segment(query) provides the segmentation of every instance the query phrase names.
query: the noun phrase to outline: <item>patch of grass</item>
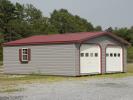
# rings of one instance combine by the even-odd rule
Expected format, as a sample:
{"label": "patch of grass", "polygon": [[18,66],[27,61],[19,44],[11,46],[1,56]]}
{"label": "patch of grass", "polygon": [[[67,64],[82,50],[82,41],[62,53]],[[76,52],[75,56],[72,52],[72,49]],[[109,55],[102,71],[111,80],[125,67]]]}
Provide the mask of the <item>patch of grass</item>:
{"label": "patch of grass", "polygon": [[70,78],[70,80],[85,80],[88,79],[86,80],[91,79],[96,79],[109,78],[115,78],[113,79],[118,78],[122,78],[130,76],[133,76],[133,73],[112,73],[114,74],[110,74],[96,75],[82,76],[83,77]]}
{"label": "patch of grass", "polygon": [[127,72],[129,73],[133,73],[133,63],[129,63],[127,67]]}
{"label": "patch of grass", "polygon": [[102,78],[121,78],[129,76],[133,76],[133,73],[115,73],[111,74],[106,74],[98,76],[94,76],[94,78],[99,78],[97,77]]}
{"label": "patch of grass", "polygon": [[3,61],[0,61],[0,66],[4,65],[3,64]]}
{"label": "patch of grass", "polygon": [[0,61],[3,61],[3,49],[0,45]]}
{"label": "patch of grass", "polygon": [[127,58],[128,62],[131,62],[129,63],[133,62],[133,46],[132,46],[128,48],[127,51],[127,55],[128,57]]}
{"label": "patch of grass", "polygon": [[0,80],[4,82],[15,82],[26,83],[30,83],[31,81],[31,83],[35,81],[36,82],[42,82],[40,81],[47,82],[55,82],[66,78],[67,77],[54,76],[50,76],[36,75],[2,75],[1,73],[0,78]]}
{"label": "patch of grass", "polygon": [[11,87],[5,87],[7,88],[2,88],[0,89],[0,93],[9,93],[14,92],[23,91],[25,89],[21,88],[17,88]]}
{"label": "patch of grass", "polygon": [[2,75],[0,78],[1,82],[0,83],[0,92],[15,92],[24,90],[25,89],[17,88],[17,85],[21,84],[25,84],[40,83],[47,83],[51,82],[49,83],[57,82],[65,80],[66,81],[74,81],[72,80],[76,81],[89,79],[102,78],[120,78],[133,75],[133,73],[119,73],[117,74],[113,74],[97,75],[86,76],[78,77],[69,77],[53,76],[49,76],[33,75],[26,75],[21,77],[21,75],[17,75],[20,77],[16,77],[12,75]]}

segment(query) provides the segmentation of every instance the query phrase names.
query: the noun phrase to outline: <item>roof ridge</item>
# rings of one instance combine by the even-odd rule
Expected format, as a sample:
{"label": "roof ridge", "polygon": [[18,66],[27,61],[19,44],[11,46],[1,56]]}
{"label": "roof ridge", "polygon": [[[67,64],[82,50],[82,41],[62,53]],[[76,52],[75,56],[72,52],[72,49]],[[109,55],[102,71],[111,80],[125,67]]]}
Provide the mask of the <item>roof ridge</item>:
{"label": "roof ridge", "polygon": [[36,36],[47,36],[60,35],[67,35],[76,34],[87,33],[85,34],[90,33],[106,33],[103,31],[94,31],[92,32],[76,32],[72,33],[66,32],[68,33],[61,33],[63,34],[59,33],[52,34],[42,35],[33,35]]}

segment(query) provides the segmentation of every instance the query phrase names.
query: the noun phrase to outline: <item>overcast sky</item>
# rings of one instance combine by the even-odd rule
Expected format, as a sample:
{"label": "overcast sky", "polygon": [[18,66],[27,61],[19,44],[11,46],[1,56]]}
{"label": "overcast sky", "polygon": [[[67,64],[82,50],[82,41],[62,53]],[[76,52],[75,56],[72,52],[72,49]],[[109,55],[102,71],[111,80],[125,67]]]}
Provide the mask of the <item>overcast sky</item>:
{"label": "overcast sky", "polygon": [[111,26],[112,27],[128,27],[133,26],[133,0],[9,0],[14,3],[16,2],[20,2],[18,3],[24,4],[29,3],[27,4],[32,4],[43,12],[43,15],[48,16],[49,16],[51,12],[55,9],[59,9],[64,8],[68,10],[70,12],[75,15],[75,14],[80,16],[86,19],[94,25],[97,26],[97,25],[101,25],[104,29]]}

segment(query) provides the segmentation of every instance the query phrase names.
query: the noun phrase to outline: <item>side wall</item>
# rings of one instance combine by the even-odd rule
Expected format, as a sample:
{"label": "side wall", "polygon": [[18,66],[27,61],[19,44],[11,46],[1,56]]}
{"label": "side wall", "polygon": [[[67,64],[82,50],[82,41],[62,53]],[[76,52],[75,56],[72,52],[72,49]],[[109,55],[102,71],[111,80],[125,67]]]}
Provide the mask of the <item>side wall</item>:
{"label": "side wall", "polygon": [[[78,75],[78,71],[77,73],[76,70],[75,71],[77,64],[76,59],[77,54],[76,52],[76,48],[74,44],[57,44],[53,45],[41,45],[23,46],[5,47],[3,47],[4,61],[4,72],[10,74],[35,74],[52,75],[59,75],[74,76]],[[21,49],[22,48],[30,48],[31,50],[31,61],[27,64],[21,64],[19,60],[19,49]]]}

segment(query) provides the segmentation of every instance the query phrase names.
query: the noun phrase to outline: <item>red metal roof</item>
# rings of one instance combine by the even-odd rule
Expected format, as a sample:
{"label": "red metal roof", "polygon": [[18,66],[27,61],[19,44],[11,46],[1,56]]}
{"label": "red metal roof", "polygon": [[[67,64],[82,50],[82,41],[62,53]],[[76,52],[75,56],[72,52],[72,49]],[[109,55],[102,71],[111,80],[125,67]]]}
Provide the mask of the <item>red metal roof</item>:
{"label": "red metal roof", "polygon": [[128,44],[129,44],[129,43],[121,38],[119,38],[119,37],[107,32],[81,32],[77,33],[69,33],[63,34],[47,35],[43,35],[33,36],[26,38],[25,38],[18,40],[5,43],[2,45],[9,46],[25,45],[38,44],[48,44],[52,43],[50,44],[59,43],[79,43],[89,39],[92,38],[102,35],[106,34],[112,36],[123,43]]}

